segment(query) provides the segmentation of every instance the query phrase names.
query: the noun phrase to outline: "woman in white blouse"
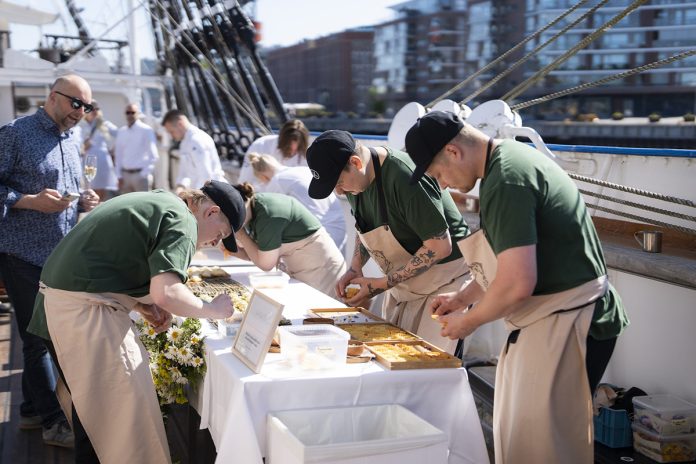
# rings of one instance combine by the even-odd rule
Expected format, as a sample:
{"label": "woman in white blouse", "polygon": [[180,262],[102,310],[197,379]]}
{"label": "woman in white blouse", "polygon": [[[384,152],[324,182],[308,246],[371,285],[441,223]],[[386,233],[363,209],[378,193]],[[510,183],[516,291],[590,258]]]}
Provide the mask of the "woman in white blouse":
{"label": "woman in white blouse", "polygon": [[279,163],[285,166],[307,166],[306,157],[306,151],[309,145],[309,132],[305,125],[299,120],[293,119],[286,122],[281,128],[277,135],[273,134],[260,137],[253,142],[246,151],[246,155],[242,165],[238,180],[239,183],[249,182],[254,188],[256,192],[260,192],[264,191],[264,186],[255,177],[252,169],[249,163],[248,156],[251,153],[255,153],[269,155],[276,159]]}

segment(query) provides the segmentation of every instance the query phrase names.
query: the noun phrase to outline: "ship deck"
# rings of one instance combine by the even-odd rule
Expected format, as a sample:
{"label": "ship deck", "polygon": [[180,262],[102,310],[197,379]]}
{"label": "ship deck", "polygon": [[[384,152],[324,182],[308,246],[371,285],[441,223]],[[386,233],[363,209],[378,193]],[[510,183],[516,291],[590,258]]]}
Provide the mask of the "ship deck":
{"label": "ship deck", "polygon": [[40,428],[32,430],[20,430],[18,426],[19,422],[19,410],[22,399],[21,377],[22,371],[22,345],[16,325],[13,320],[15,313],[4,310],[0,315],[0,441],[0,464],[68,464],[74,462],[74,454],[72,450],[60,447],[44,445]]}

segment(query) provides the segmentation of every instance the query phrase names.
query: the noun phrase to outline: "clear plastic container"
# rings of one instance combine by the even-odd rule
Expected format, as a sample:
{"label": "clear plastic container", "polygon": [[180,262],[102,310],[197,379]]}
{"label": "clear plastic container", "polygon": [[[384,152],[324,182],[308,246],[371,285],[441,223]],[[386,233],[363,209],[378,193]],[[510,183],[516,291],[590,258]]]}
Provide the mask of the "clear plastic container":
{"label": "clear plastic container", "polygon": [[329,369],[346,363],[347,347],[350,336],[347,332],[332,325],[324,324],[317,324],[313,325],[291,326],[279,326],[281,353],[291,366],[307,370],[320,369]]}
{"label": "clear plastic container", "polygon": [[689,462],[696,459],[696,434],[661,435],[646,429],[635,423],[632,425],[633,431],[634,445],[634,449],[644,455],[660,463],[683,462]]}
{"label": "clear plastic container", "polygon": [[659,395],[642,396],[633,398],[633,403],[635,411],[634,422],[648,430],[661,435],[691,434],[695,432],[696,420],[696,405],[669,394],[661,394]]}
{"label": "clear plastic container", "polygon": [[254,288],[284,288],[289,283],[289,276],[281,271],[272,271],[270,272],[250,274],[249,277],[250,285]]}

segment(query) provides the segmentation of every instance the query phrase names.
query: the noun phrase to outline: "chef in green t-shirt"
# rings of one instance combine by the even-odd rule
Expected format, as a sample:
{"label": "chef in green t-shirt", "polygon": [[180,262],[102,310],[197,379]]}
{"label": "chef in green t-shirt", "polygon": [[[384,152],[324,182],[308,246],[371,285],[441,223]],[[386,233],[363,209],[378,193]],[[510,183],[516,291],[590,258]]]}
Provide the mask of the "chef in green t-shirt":
{"label": "chef in green t-shirt", "polygon": [[[442,188],[452,187],[468,193],[480,178],[480,208],[481,230],[461,242],[462,251],[476,279],[476,284],[438,298],[431,307],[443,323],[442,335],[454,338],[466,337],[482,324],[503,318],[510,333],[497,367],[494,413],[494,434],[496,462],[544,462],[593,463],[593,444],[591,396],[607,365],[617,338],[628,322],[621,300],[607,279],[604,257],[594,225],[576,185],[554,161],[528,145],[512,140],[494,140],[449,112],[433,111],[420,118],[406,134],[406,148],[417,167],[413,177],[415,183],[426,174],[437,180]],[[531,440],[525,430],[534,430],[535,438]]]}
{"label": "chef in green t-shirt", "polygon": [[[358,295],[344,299],[349,304],[357,304],[364,299],[386,291],[382,309],[383,317],[405,329],[414,332],[444,350],[453,352],[457,342],[440,336],[440,325],[431,319],[430,314],[426,309],[430,300],[440,293],[457,289],[471,280],[470,274],[458,248],[452,245],[467,236],[469,230],[448,192],[442,191],[434,180],[425,177],[415,185],[408,185],[415,166],[405,153],[386,147],[368,148],[356,142],[350,133],[338,130],[330,130],[317,137],[308,150],[307,159],[313,175],[308,194],[314,198],[324,198],[334,190],[339,194],[345,194],[352,210],[357,231],[355,249],[349,270],[336,282],[336,292],[345,298],[345,287],[350,284],[360,284]],[[365,278],[361,269],[371,256],[386,276],[379,278]]]}
{"label": "chef in green t-shirt", "polygon": [[189,264],[196,249],[221,243],[230,251],[237,251],[234,233],[243,224],[245,215],[244,204],[238,192],[225,182],[210,181],[200,190],[186,190],[178,196],[162,190],[126,194],[103,203],[76,225],[52,252],[42,270],[40,288],[29,330],[47,339],[72,399],[76,455],[95,462],[132,462],[169,463],[170,455],[155,389],[148,365],[148,355],[133,327],[129,312],[136,310],[160,332],[169,328],[172,314],[187,317],[222,319],[231,316],[234,310],[230,295],[221,295],[208,303],[194,296],[185,284]]}
{"label": "chef in green t-shirt", "polygon": [[304,205],[294,198],[280,193],[255,193],[251,184],[244,183],[235,186],[244,200],[246,209],[246,220],[244,226],[236,234],[236,239],[240,246],[239,253],[232,253],[237,257],[251,261],[262,270],[268,271],[278,266],[292,277],[330,296],[335,297],[334,282],[345,272],[346,266],[344,258],[331,237],[319,221]]}

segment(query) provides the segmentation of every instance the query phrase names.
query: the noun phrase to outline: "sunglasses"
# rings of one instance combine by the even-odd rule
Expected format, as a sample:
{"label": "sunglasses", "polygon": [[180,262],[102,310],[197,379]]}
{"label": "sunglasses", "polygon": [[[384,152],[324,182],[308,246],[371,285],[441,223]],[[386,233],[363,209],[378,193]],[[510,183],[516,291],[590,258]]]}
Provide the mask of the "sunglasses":
{"label": "sunglasses", "polygon": [[94,110],[94,106],[86,103],[79,99],[62,93],[63,92],[55,91],[54,92],[62,96],[71,100],[71,107],[75,110],[79,110],[77,109],[84,108],[84,113],[89,113]]}
{"label": "sunglasses", "polygon": [[126,111],[125,114],[128,115],[133,115],[137,113],[134,111]]}

